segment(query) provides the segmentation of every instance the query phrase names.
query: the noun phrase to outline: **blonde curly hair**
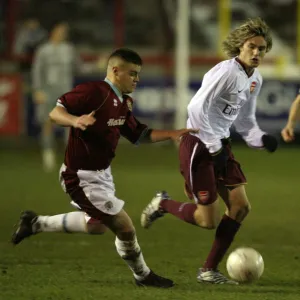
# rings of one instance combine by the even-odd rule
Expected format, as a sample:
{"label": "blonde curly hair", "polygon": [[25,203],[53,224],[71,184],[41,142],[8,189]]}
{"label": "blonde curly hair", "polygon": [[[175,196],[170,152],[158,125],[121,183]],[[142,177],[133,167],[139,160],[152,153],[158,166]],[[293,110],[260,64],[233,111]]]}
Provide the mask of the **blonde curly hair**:
{"label": "blonde curly hair", "polygon": [[230,33],[226,39],[222,44],[222,49],[228,57],[232,58],[238,56],[240,53],[240,49],[245,42],[250,38],[257,36],[262,36],[265,40],[267,44],[266,48],[266,52],[270,51],[272,47],[272,40],[271,31],[267,24],[260,18],[249,19],[244,23]]}

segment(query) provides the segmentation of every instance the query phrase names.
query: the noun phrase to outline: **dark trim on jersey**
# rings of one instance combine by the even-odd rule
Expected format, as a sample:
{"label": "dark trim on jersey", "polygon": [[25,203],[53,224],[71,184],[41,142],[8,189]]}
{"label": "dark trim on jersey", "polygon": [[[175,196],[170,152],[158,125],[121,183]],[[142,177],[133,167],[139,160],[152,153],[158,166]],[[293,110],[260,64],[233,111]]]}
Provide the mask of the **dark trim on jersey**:
{"label": "dark trim on jersey", "polygon": [[109,97],[110,94],[112,90],[111,86],[110,85],[110,89],[109,89],[105,99],[104,100],[100,105],[95,111],[95,112],[99,110],[100,108],[101,110],[102,105],[103,107]]}
{"label": "dark trim on jersey", "polygon": [[139,145],[141,143],[151,143],[151,131],[152,133],[153,129],[151,129],[147,127],[147,128],[144,129],[141,134],[139,138],[135,144],[135,145]]}

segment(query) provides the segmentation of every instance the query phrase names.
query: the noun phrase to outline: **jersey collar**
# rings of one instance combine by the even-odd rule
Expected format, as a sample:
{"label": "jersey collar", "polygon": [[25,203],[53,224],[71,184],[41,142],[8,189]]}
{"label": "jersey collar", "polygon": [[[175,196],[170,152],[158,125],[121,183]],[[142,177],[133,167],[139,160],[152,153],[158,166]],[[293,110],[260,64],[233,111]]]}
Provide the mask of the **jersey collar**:
{"label": "jersey collar", "polygon": [[243,70],[246,74],[248,78],[252,77],[253,73],[254,75],[255,70],[254,68],[251,74],[249,74],[247,73],[246,68],[242,61],[237,57],[235,57],[235,61],[241,66]]}
{"label": "jersey collar", "polygon": [[109,79],[105,78],[104,81],[109,84],[114,92],[118,97],[121,102],[123,102],[123,97],[121,93],[117,88]]}

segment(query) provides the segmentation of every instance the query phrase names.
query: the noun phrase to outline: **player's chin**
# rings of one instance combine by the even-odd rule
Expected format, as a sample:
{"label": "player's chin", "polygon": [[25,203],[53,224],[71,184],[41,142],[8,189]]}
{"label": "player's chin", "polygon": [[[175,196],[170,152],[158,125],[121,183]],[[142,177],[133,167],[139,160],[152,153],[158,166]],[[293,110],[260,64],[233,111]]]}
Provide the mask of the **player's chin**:
{"label": "player's chin", "polygon": [[259,66],[260,65],[260,61],[256,60],[252,60],[251,63],[251,67],[255,68]]}
{"label": "player's chin", "polygon": [[136,86],[129,88],[127,93],[131,93],[135,91],[136,87],[134,87]]}

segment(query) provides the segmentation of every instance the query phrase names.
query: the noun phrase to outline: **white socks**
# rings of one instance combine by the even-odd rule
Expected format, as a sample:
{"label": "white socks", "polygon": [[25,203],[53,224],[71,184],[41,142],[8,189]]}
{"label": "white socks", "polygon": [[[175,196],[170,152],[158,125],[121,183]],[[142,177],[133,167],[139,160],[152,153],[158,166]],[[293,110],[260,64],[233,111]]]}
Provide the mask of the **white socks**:
{"label": "white socks", "polygon": [[72,212],[64,214],[57,215],[51,216],[38,216],[37,221],[40,227],[38,231],[41,232],[56,232],[83,233],[87,233],[87,226],[85,218],[85,212],[81,212],[77,211],[79,212]]}
{"label": "white socks", "polygon": [[[36,227],[38,232],[57,232],[80,233],[88,233],[88,231],[86,222],[85,213],[79,211],[77,212],[70,212],[65,214],[61,214],[52,216],[38,216],[36,223]],[[147,277],[150,272],[149,268],[146,264],[143,257],[141,250],[136,237],[131,241],[123,241],[116,237],[115,243],[118,254],[124,259],[127,264],[132,271],[136,279],[141,281]]]}
{"label": "white socks", "polygon": [[136,237],[131,241],[123,241],[119,239],[116,237],[115,243],[117,250],[118,254],[120,255],[122,259],[124,259],[127,264],[132,271],[136,279],[141,281],[141,280],[145,279],[150,272],[149,268],[146,264],[143,257],[140,247],[137,241]]}

